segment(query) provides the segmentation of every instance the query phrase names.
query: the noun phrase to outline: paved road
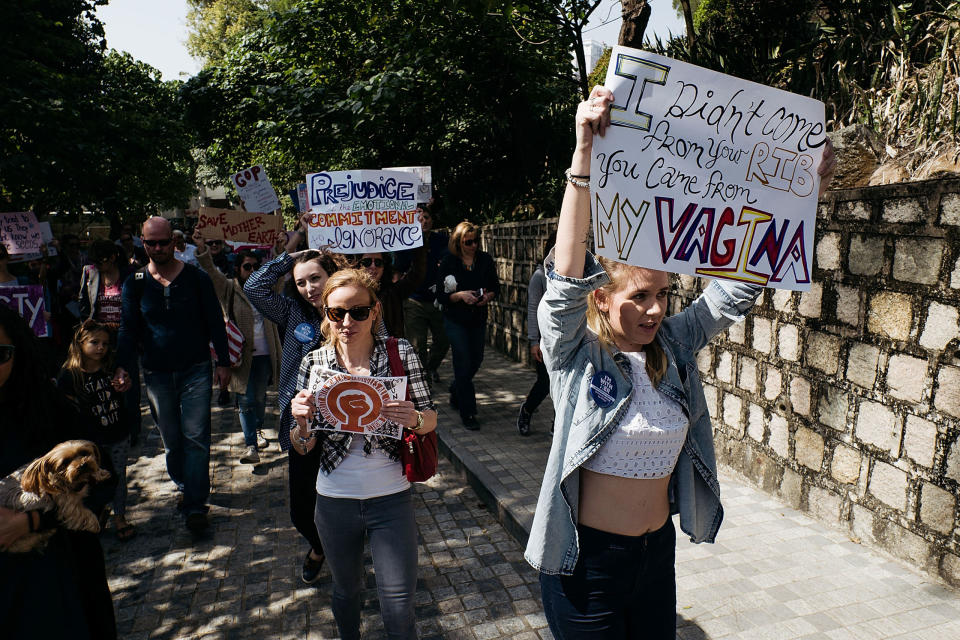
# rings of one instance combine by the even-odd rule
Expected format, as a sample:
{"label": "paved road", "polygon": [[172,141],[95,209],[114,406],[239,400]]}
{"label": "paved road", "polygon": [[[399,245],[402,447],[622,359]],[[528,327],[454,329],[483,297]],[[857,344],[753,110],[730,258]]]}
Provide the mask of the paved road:
{"label": "paved road", "polygon": [[[197,541],[185,530],[175,506],[173,486],[166,477],[158,432],[149,430],[139,458],[129,469],[129,515],[139,534],[128,543],[117,543],[110,528],[103,535],[109,579],[117,610],[120,638],[135,640],[150,638],[338,638],[330,610],[331,579],[325,568],[317,585],[305,586],[298,577],[306,545],[288,522],[286,460],[273,441],[257,468],[235,462],[242,451],[242,439],[231,412],[215,408],[212,458],[211,535]],[[504,638],[533,639],[550,637],[541,609],[536,573],[522,560],[522,549],[443,459],[438,477],[416,488],[416,508],[420,535],[417,619],[421,638],[481,639]],[[364,639],[385,638],[379,616],[375,585],[368,553],[369,582],[364,597]]]}

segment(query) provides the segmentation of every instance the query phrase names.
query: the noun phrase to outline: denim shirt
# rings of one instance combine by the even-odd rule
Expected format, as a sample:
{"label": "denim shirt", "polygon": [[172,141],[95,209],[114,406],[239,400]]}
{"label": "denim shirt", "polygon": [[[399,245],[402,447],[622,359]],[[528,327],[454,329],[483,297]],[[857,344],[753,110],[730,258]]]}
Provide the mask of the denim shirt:
{"label": "denim shirt", "polygon": [[[535,568],[546,574],[572,575],[579,553],[576,525],[579,519],[579,467],[596,452],[617,427],[630,404],[632,389],[629,361],[614,347],[604,348],[587,326],[586,315],[588,295],[611,281],[593,255],[587,253],[583,278],[569,278],[554,273],[548,257],[547,288],[538,310],[543,359],[549,373],[556,414],[553,440],[524,558]],[[716,280],[682,312],[664,319],[656,338],[667,356],[668,368],[657,388],[683,408],[689,420],[689,431],[669,483],[671,514],[680,513],[680,528],[694,542],[713,542],[724,514],[719,496],[712,428],[695,355],[718,333],[746,316],[763,288],[749,284]],[[600,407],[590,395],[591,378],[600,370],[610,374],[616,383],[615,398],[608,407]]]}

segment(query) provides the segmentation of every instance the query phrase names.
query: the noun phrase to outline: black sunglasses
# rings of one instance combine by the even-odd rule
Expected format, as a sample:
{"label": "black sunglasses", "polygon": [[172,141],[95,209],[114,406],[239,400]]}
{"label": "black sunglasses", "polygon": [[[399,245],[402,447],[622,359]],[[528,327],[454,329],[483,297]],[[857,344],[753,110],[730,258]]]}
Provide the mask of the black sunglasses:
{"label": "black sunglasses", "polygon": [[336,307],[325,307],[325,313],[327,318],[333,322],[342,322],[348,313],[354,321],[364,321],[368,319],[371,311],[375,305],[368,305],[366,306],[357,306],[347,309]]}
{"label": "black sunglasses", "polygon": [[242,263],[241,268],[245,271],[250,271],[259,268],[260,264],[248,263]]}
{"label": "black sunglasses", "polygon": [[475,239],[463,239],[462,241],[465,246],[473,246],[474,244],[478,244],[479,240],[474,238]]}
{"label": "black sunglasses", "polygon": [[9,361],[13,358],[15,350],[15,345],[0,345],[0,364],[3,364]]}
{"label": "black sunglasses", "polygon": [[210,246],[219,245],[223,242],[220,240],[210,240],[206,241],[206,246]]}
{"label": "black sunglasses", "polygon": [[170,245],[173,241],[170,239],[150,240],[144,239],[143,244],[147,246],[153,246],[166,247]]}
{"label": "black sunglasses", "polygon": [[358,261],[359,265],[365,268],[369,268],[372,264],[378,268],[384,267],[384,260],[380,258],[363,258]]}

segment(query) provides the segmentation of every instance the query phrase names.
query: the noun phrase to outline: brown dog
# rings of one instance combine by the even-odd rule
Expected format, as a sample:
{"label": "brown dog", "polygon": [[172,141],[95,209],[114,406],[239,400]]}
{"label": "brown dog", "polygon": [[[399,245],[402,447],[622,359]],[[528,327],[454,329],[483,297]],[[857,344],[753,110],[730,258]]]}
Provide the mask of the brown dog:
{"label": "brown dog", "polygon": [[[54,510],[61,525],[68,529],[81,531],[100,532],[100,527],[97,516],[83,504],[83,498],[88,494],[90,485],[109,478],[110,473],[100,467],[99,450],[93,442],[82,440],[72,440],[58,444],[46,454],[0,481],[0,506],[21,512],[37,510],[46,511]],[[56,531],[52,529],[43,532],[29,533],[17,539],[6,551],[17,553],[41,549]]]}

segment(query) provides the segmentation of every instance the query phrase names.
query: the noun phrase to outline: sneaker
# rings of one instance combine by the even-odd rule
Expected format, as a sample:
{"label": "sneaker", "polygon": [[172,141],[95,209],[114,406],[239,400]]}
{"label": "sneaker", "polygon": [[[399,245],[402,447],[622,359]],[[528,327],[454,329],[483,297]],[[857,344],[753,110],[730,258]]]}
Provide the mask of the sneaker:
{"label": "sneaker", "polygon": [[314,559],[311,555],[311,552],[308,552],[303,563],[301,577],[302,581],[307,584],[312,584],[319,579],[319,575],[325,559],[325,557],[322,553],[319,560]]}
{"label": "sneaker", "polygon": [[208,528],[209,526],[209,522],[205,513],[199,512],[195,512],[187,515],[186,520],[186,525],[187,529],[194,533],[198,533]]}
{"label": "sneaker", "polygon": [[462,422],[464,427],[468,430],[475,431],[480,429],[479,423],[475,415],[473,416],[469,416],[462,418]]}
{"label": "sneaker", "polygon": [[523,403],[520,408],[517,418],[517,427],[518,431],[521,436],[526,436],[530,435],[530,423],[532,415],[531,413],[527,411],[525,402]]}
{"label": "sneaker", "polygon": [[260,458],[256,444],[247,447],[245,453],[239,457],[239,462],[243,464],[257,464],[260,462]]}
{"label": "sneaker", "polygon": [[268,448],[269,444],[269,441],[264,434],[262,429],[257,429],[257,445],[258,449],[264,450]]}

